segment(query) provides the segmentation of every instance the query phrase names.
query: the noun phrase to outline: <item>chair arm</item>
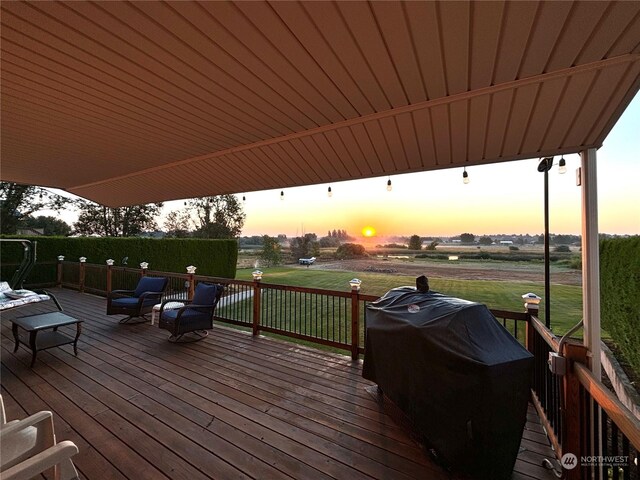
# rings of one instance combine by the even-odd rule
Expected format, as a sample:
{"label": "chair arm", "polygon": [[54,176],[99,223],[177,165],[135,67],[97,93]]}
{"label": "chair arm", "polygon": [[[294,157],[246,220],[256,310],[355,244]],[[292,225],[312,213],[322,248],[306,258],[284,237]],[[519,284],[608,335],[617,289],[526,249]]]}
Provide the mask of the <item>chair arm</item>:
{"label": "chair arm", "polygon": [[5,480],[28,480],[41,473],[63,462],[79,452],[77,447],[72,441],[63,441],[8,469],[2,472],[2,478]]}
{"label": "chair arm", "polygon": [[[181,317],[184,312],[190,309],[197,310],[211,310],[213,313],[213,310],[215,306],[213,305],[202,305],[192,304],[192,303],[179,308],[176,317],[176,323],[179,327],[180,323]],[[207,312],[202,312],[205,313]]]}
{"label": "chair arm", "polygon": [[40,411],[24,419],[7,423],[0,430],[0,440],[28,427],[38,427],[41,423],[46,430],[45,434],[50,434],[51,438],[53,438],[54,430],[52,412],[48,411]]}
{"label": "chair arm", "polygon": [[115,296],[122,297],[128,296],[132,296],[135,291],[136,290],[113,290],[109,293],[108,297],[110,298]]}
{"label": "chair arm", "polygon": [[146,292],[141,293],[138,298],[144,299],[145,297],[150,296],[162,296],[163,292],[146,291]]}

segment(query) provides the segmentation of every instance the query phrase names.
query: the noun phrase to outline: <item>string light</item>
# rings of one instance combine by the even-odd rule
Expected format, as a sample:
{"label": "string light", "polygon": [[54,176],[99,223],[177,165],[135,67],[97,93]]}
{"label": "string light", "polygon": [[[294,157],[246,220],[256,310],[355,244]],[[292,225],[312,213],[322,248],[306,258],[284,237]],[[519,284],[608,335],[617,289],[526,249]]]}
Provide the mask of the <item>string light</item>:
{"label": "string light", "polygon": [[466,167],[464,167],[463,170],[463,182],[464,184],[468,184],[470,180],[469,179],[468,173],[466,171]]}
{"label": "string light", "polygon": [[243,194],[242,199],[243,202],[246,202],[246,198],[245,194]]}
{"label": "string light", "polygon": [[559,174],[565,174],[567,170],[566,163],[566,162],[562,155],[560,160],[559,163]]}
{"label": "string light", "polygon": [[328,197],[332,197],[332,195],[333,195],[331,186],[329,186],[327,192]]}
{"label": "string light", "polygon": [[387,182],[387,188],[386,186],[387,191],[391,192],[393,187],[392,188],[392,183],[390,177],[389,178]]}
{"label": "string light", "polygon": [[284,200],[284,191],[281,191],[280,194],[280,199],[281,201]]}

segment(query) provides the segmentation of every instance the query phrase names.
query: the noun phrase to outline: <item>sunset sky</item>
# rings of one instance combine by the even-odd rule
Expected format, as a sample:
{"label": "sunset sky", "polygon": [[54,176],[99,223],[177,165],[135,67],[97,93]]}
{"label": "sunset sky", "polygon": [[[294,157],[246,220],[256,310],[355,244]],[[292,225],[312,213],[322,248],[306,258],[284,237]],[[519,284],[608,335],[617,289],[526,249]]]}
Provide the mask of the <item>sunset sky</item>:
{"label": "sunset sky", "polygon": [[[377,237],[392,235],[453,236],[467,231],[475,234],[522,233],[536,234],[543,232],[543,174],[537,172],[538,158],[469,168],[470,184],[462,183],[462,168],[391,176],[393,191],[386,191],[387,177],[335,183],[331,184],[333,195],[330,199],[327,194],[328,184],[284,189],[284,200],[280,201],[280,190],[246,192],[245,210],[247,215],[243,235],[284,234],[292,236],[313,232],[323,237],[329,229],[345,229],[352,235],[362,235],[362,229],[367,226],[375,228]],[[599,231],[603,233],[640,235],[640,96],[636,96],[598,152]],[[565,155],[568,172],[563,175],[558,174],[557,156],[550,174],[550,230],[554,233],[581,233],[581,190],[576,185],[575,169],[580,165],[579,155]],[[164,212],[183,207],[183,201],[166,202]],[[73,222],[77,216],[71,212],[60,215],[68,222]]]}

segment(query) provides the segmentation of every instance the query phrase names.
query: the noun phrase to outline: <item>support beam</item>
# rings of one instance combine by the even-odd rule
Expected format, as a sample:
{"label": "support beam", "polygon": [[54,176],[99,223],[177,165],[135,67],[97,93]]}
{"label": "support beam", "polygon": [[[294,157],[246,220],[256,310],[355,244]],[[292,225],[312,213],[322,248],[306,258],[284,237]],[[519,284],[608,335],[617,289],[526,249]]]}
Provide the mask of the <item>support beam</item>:
{"label": "support beam", "polygon": [[601,357],[600,296],[598,217],[596,149],[589,149],[581,152],[582,165],[581,170],[582,202],[582,278],[584,329],[584,343],[589,352],[590,360],[590,367],[595,377],[600,381],[601,375]]}

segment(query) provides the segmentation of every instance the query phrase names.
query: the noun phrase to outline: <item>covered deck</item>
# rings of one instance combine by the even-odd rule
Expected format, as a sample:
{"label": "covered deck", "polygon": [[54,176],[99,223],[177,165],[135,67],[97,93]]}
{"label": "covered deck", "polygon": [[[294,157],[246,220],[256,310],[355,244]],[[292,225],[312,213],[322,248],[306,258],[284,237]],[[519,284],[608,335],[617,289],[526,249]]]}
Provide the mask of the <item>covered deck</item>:
{"label": "covered deck", "polygon": [[[177,345],[166,342],[167,333],[147,324],[124,326],[104,314],[106,299],[65,289],[54,290],[68,314],[84,320],[77,358],[70,345],[41,352],[33,369],[29,368],[31,353],[23,346],[14,354],[9,318],[45,311],[50,307],[37,304],[2,314],[2,393],[9,418],[23,417],[40,410],[53,410],[58,438],[75,441],[81,452],[73,459],[84,479],[132,478],[137,479],[185,478],[256,479],[445,479],[458,478],[437,465],[365,388],[373,385],[361,377],[361,364],[343,356],[225,327],[215,327],[205,342]],[[544,458],[555,458],[535,411],[531,406],[513,476],[514,480],[555,478],[540,465]]]}

